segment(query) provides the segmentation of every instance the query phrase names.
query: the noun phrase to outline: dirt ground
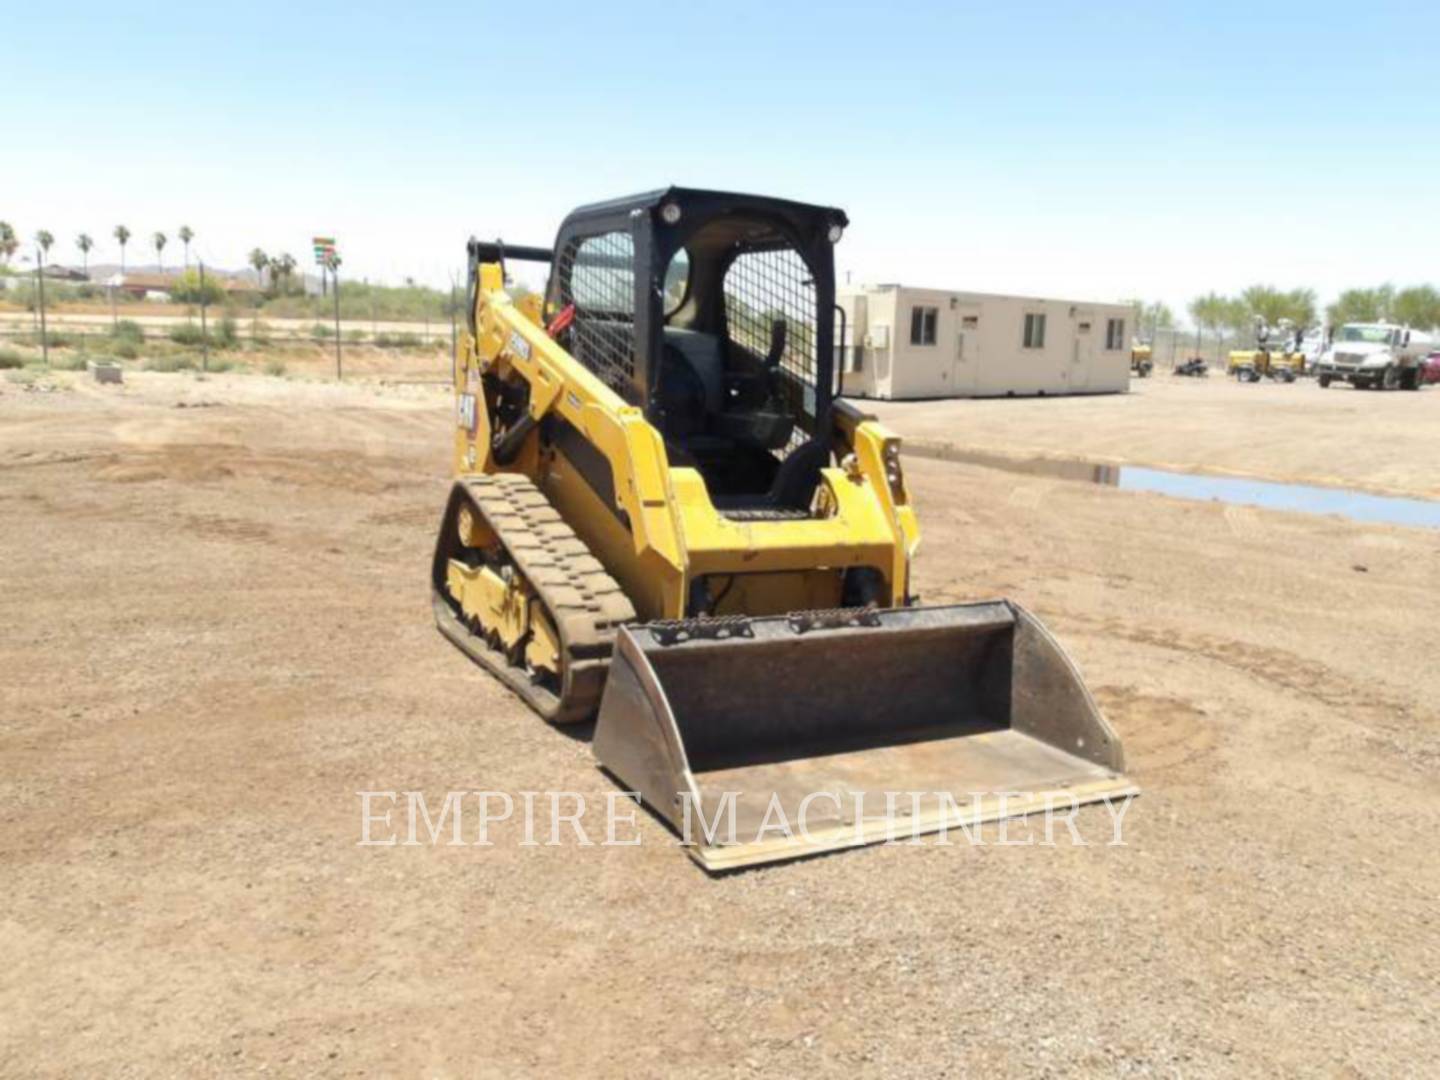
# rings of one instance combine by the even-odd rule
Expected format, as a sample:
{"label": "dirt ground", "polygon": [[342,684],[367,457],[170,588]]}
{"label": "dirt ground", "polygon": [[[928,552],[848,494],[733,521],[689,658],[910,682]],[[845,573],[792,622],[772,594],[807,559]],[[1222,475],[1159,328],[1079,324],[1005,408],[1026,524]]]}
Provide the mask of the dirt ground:
{"label": "dirt ground", "polygon": [[[1120,847],[1103,806],[1079,814],[1087,846],[1026,844],[883,846],[711,880],[642,814],[637,847],[526,846],[499,829],[494,846],[361,846],[359,790],[569,790],[601,802],[612,784],[591,765],[586,740],[546,728],[437,635],[428,616],[426,569],[446,482],[451,403],[442,389],[140,373],[119,390],[63,379],[72,389],[40,394],[0,380],[0,794],[8,815],[1,835],[0,1072],[8,1076],[272,1074],[490,1076],[971,1075],[1430,1076],[1440,1055],[1440,706],[1433,634],[1440,617],[1440,538],[1429,532],[1232,508],[923,459],[907,465],[926,536],[916,573],[925,602],[1010,595],[1040,614],[1073,653],[1122,739],[1142,796],[1127,813]],[[1440,396],[1167,383],[1162,376],[1127,398],[886,407],[901,430],[1022,452],[1130,453],[1154,465],[1193,462],[1426,491]]]}
{"label": "dirt ground", "polygon": [[1315,382],[1241,384],[1213,373],[1208,379],[1177,378],[1160,369],[1150,379],[1132,380],[1130,394],[1066,398],[1058,407],[1054,398],[862,403],[907,436],[980,451],[1082,458],[1104,463],[1127,463],[1328,485],[1345,485],[1388,494],[1440,498],[1440,387],[1428,386],[1417,392],[1358,391],[1344,384],[1321,390]]}

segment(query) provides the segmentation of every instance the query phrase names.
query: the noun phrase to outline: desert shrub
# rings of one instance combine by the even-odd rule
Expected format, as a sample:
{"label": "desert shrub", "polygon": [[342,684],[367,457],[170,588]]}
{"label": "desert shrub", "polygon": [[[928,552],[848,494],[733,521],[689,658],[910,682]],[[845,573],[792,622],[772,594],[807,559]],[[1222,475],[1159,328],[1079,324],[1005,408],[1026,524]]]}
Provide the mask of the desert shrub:
{"label": "desert shrub", "polygon": [[173,326],[168,330],[168,337],[172,342],[189,347],[197,347],[205,343],[206,337],[198,325],[186,323]]}
{"label": "desert shrub", "polygon": [[412,332],[401,332],[399,333],[379,333],[374,340],[376,345],[383,348],[413,348],[420,345],[420,337]]}
{"label": "desert shrub", "polygon": [[276,376],[285,376],[287,369],[285,363],[278,359],[271,359],[266,364],[264,370],[267,375]]}
{"label": "desert shrub", "polygon": [[225,299],[225,290],[219,281],[213,276],[206,278],[202,289],[198,270],[187,270],[175,279],[169,291],[174,300],[181,303],[192,303],[219,304]]}
{"label": "desert shrub", "polygon": [[25,362],[23,357],[18,351],[8,348],[0,348],[0,369],[17,369],[23,367]]}
{"label": "desert shrub", "polygon": [[138,358],[139,354],[139,349],[138,344],[128,340],[120,340],[113,345],[112,350],[113,354],[120,358],[131,360]]}
{"label": "desert shrub", "polygon": [[193,370],[196,366],[195,361],[191,357],[184,355],[153,356],[146,364],[146,370],[157,372],[172,372]]}
{"label": "desert shrub", "polygon": [[222,348],[236,348],[240,344],[235,319],[227,315],[219,321],[215,335],[215,342]]}
{"label": "desert shrub", "polygon": [[345,332],[344,340],[353,343],[360,343],[365,342],[368,336],[366,332],[362,330],[350,330]]}
{"label": "desert shrub", "polygon": [[323,340],[333,337],[334,333],[333,329],[329,325],[322,323],[314,323],[311,328],[311,336],[317,340]]}
{"label": "desert shrub", "polygon": [[252,341],[257,344],[261,344],[268,343],[270,335],[270,328],[268,324],[263,321],[256,320],[251,322],[251,332],[250,336]]}
{"label": "desert shrub", "polygon": [[143,328],[137,322],[127,319],[122,319],[117,322],[112,329],[111,336],[118,342],[129,342],[138,347],[144,340]]}
{"label": "desert shrub", "polygon": [[90,358],[87,354],[80,352],[72,352],[64,355],[51,357],[51,366],[53,370],[75,371],[84,370]]}

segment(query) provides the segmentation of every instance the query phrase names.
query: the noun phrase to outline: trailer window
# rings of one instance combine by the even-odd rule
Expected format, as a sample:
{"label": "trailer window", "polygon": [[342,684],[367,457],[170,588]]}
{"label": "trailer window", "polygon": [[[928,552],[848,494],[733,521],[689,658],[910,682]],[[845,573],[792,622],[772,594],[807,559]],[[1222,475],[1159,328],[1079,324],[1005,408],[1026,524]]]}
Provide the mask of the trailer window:
{"label": "trailer window", "polygon": [[1107,319],[1106,343],[1104,347],[1108,350],[1117,350],[1122,348],[1125,334],[1125,319]]}
{"label": "trailer window", "polygon": [[938,309],[934,307],[913,306],[912,312],[910,341],[912,345],[934,345],[936,341],[936,328],[938,313]]}
{"label": "trailer window", "polygon": [[1043,349],[1045,342],[1046,316],[1042,314],[1026,314],[1024,318],[1023,347],[1029,349]]}

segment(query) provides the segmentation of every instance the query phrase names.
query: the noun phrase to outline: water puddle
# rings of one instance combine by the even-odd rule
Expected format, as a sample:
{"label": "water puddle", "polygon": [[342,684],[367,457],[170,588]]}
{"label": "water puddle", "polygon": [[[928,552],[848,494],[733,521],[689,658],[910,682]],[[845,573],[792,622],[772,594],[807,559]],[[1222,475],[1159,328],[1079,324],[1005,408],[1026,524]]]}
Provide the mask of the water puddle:
{"label": "water puddle", "polygon": [[906,451],[916,456],[974,464],[1029,475],[1040,475],[1105,485],[1125,490],[1153,492],[1179,498],[1321,515],[1337,515],[1353,521],[1440,529],[1440,501],[1377,495],[1351,489],[1198,474],[1134,466],[1105,465],[1075,460],[1010,457],[935,443],[920,443],[906,442]]}
{"label": "water puddle", "polygon": [[1375,495],[1351,489],[1263,481],[1176,472],[1131,466],[1120,467],[1119,488],[1127,490],[1149,491],[1182,498],[1322,515],[1333,514],[1355,521],[1440,529],[1440,501]]}

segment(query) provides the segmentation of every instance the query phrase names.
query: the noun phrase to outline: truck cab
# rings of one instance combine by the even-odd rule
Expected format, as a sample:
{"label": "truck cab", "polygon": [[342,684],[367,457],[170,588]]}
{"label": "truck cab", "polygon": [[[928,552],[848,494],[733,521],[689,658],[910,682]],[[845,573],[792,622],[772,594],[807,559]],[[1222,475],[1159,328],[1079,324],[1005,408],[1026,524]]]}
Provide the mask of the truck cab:
{"label": "truck cab", "polygon": [[1335,381],[1345,381],[1357,388],[1418,390],[1420,386],[1420,358],[1431,343],[1429,336],[1397,324],[1378,323],[1347,323],[1337,331],[1331,344],[1321,357],[1317,367],[1318,384],[1323,388]]}

